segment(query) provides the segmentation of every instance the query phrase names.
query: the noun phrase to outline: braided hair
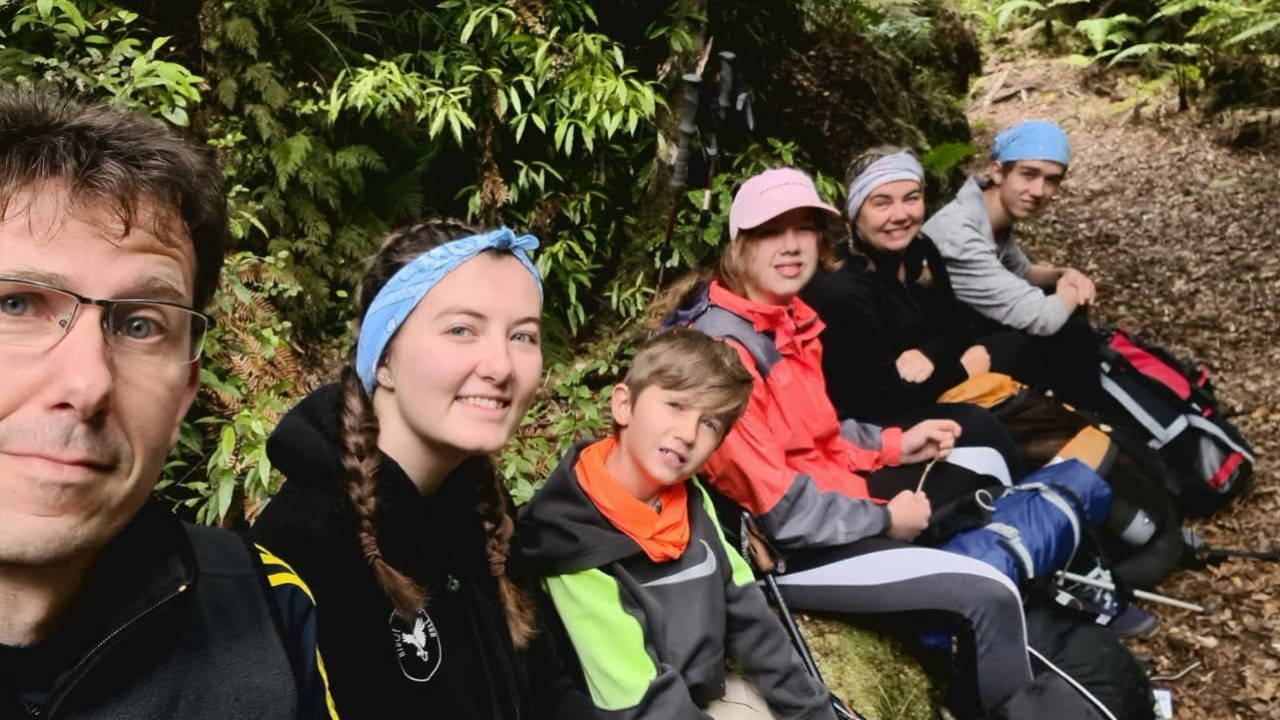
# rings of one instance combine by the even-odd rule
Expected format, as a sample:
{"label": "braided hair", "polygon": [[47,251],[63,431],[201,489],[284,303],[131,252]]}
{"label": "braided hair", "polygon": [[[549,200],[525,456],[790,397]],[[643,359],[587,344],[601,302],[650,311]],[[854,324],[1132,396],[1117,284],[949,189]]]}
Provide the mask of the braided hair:
{"label": "braided hair", "polygon": [[[357,521],[357,531],[364,556],[373,569],[376,580],[398,614],[405,618],[412,618],[429,603],[429,590],[384,560],[379,544],[377,527],[378,479],[384,456],[378,446],[379,424],[370,395],[364,388],[356,370],[356,349],[353,345],[341,375],[342,401],[341,416],[342,464],[346,477],[346,487]],[[513,527],[506,491],[488,458],[472,458],[458,469],[472,476],[476,506],[487,536],[486,547],[491,574],[495,577],[514,646],[523,648],[535,632],[535,622],[532,601],[505,573]],[[368,264],[357,294],[357,319],[353,333],[358,337],[360,321],[379,292],[397,271],[427,251],[456,239],[478,234],[481,230],[453,220],[433,219],[390,233]]]}

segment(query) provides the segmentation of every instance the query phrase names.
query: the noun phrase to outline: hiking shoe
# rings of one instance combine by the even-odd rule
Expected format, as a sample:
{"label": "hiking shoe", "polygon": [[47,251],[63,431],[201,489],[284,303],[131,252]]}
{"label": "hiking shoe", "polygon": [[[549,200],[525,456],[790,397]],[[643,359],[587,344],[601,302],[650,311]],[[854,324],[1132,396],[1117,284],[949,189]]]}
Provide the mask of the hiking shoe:
{"label": "hiking shoe", "polygon": [[[1123,615],[1122,608],[1126,605],[1114,589],[1108,589],[1085,583],[1070,582],[1059,578],[1054,600],[1064,606],[1094,616],[1097,624],[1110,626],[1118,616]],[[1090,580],[1103,582],[1113,586],[1113,579],[1109,570],[1103,567],[1100,562],[1096,561],[1091,570],[1082,576]]]}
{"label": "hiking shoe", "polygon": [[1159,619],[1153,614],[1130,602],[1126,610],[1115,616],[1107,626],[1110,630],[1119,636],[1124,637],[1143,638],[1153,636],[1159,630]]}

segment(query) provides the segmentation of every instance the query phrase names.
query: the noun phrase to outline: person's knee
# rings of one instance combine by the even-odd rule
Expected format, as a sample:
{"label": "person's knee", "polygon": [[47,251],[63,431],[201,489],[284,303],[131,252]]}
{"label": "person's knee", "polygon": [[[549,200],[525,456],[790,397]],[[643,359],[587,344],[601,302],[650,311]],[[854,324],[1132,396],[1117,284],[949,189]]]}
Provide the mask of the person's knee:
{"label": "person's knee", "polygon": [[1018,635],[1024,635],[1022,618],[1023,608],[1020,595],[1013,589],[993,580],[986,580],[974,583],[970,590],[969,601],[973,606],[974,632],[980,636],[994,633],[1005,639],[1012,640],[1015,628],[1019,629]]}
{"label": "person's knee", "polygon": [[950,463],[965,468],[976,474],[996,478],[1003,486],[1010,486],[1012,482],[1012,473],[1007,460],[1002,453],[992,447],[961,447],[953,450],[946,460]]}
{"label": "person's knee", "polygon": [[999,423],[988,411],[977,405],[966,403],[951,403],[946,405],[949,416],[965,427],[970,425],[981,428],[989,421]]}
{"label": "person's knee", "polygon": [[980,406],[967,403],[956,403],[952,418],[960,424],[962,429],[961,443],[967,446],[978,445],[993,445],[1007,438],[1007,431],[998,418],[988,410]]}
{"label": "person's knee", "polygon": [[995,618],[1020,617],[1022,613],[1021,597],[1016,587],[1004,576],[994,569],[978,561],[972,561],[983,566],[975,569],[965,562],[956,573],[949,574],[940,594],[950,598],[957,610],[968,616]]}

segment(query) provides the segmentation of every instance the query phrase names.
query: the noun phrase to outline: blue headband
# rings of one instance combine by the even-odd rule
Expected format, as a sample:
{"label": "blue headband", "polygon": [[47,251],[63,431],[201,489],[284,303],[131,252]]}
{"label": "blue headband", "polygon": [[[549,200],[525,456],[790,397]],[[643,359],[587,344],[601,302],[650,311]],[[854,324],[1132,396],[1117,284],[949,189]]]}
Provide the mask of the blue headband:
{"label": "blue headband", "polygon": [[889,182],[905,180],[912,180],[920,184],[924,183],[924,171],[919,161],[911,154],[905,151],[889,154],[875,161],[851,181],[848,191],[847,209],[850,220],[854,219],[866,198],[877,188]]}
{"label": "blue headband", "polygon": [[1000,163],[1022,160],[1046,160],[1069,166],[1070,152],[1068,139],[1063,129],[1053,122],[1041,120],[1026,120],[1003,131],[996,136],[991,155],[992,159]]}
{"label": "blue headband", "polygon": [[356,370],[367,393],[373,393],[377,365],[395,332],[425,296],[445,275],[482,252],[491,249],[507,251],[517,258],[533,276],[541,294],[542,286],[540,274],[526,254],[540,245],[538,239],[531,235],[516,236],[510,228],[503,227],[489,232],[458,239],[436,247],[419,256],[396,272],[376,296],[362,320],[357,347]]}

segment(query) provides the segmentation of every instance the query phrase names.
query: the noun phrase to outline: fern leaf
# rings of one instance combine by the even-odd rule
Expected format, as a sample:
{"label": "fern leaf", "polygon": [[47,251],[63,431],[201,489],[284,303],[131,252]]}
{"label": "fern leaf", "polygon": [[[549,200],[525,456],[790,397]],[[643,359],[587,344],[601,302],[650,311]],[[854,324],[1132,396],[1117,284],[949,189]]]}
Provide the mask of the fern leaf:
{"label": "fern leaf", "polygon": [[236,15],[228,18],[222,25],[222,33],[229,44],[243,51],[253,59],[257,59],[259,47],[259,36],[257,26],[249,19],[242,16]]}
{"label": "fern leaf", "polygon": [[1269,19],[1251,26],[1228,39],[1224,42],[1224,46],[1230,46],[1242,43],[1256,37],[1270,32],[1280,26],[1280,14]]}
{"label": "fern leaf", "polygon": [[1044,5],[1036,0],[1010,0],[1000,5],[996,12],[997,22],[997,27],[1004,28],[1012,17],[1020,10],[1028,10],[1034,12],[1042,12],[1046,9]]}

